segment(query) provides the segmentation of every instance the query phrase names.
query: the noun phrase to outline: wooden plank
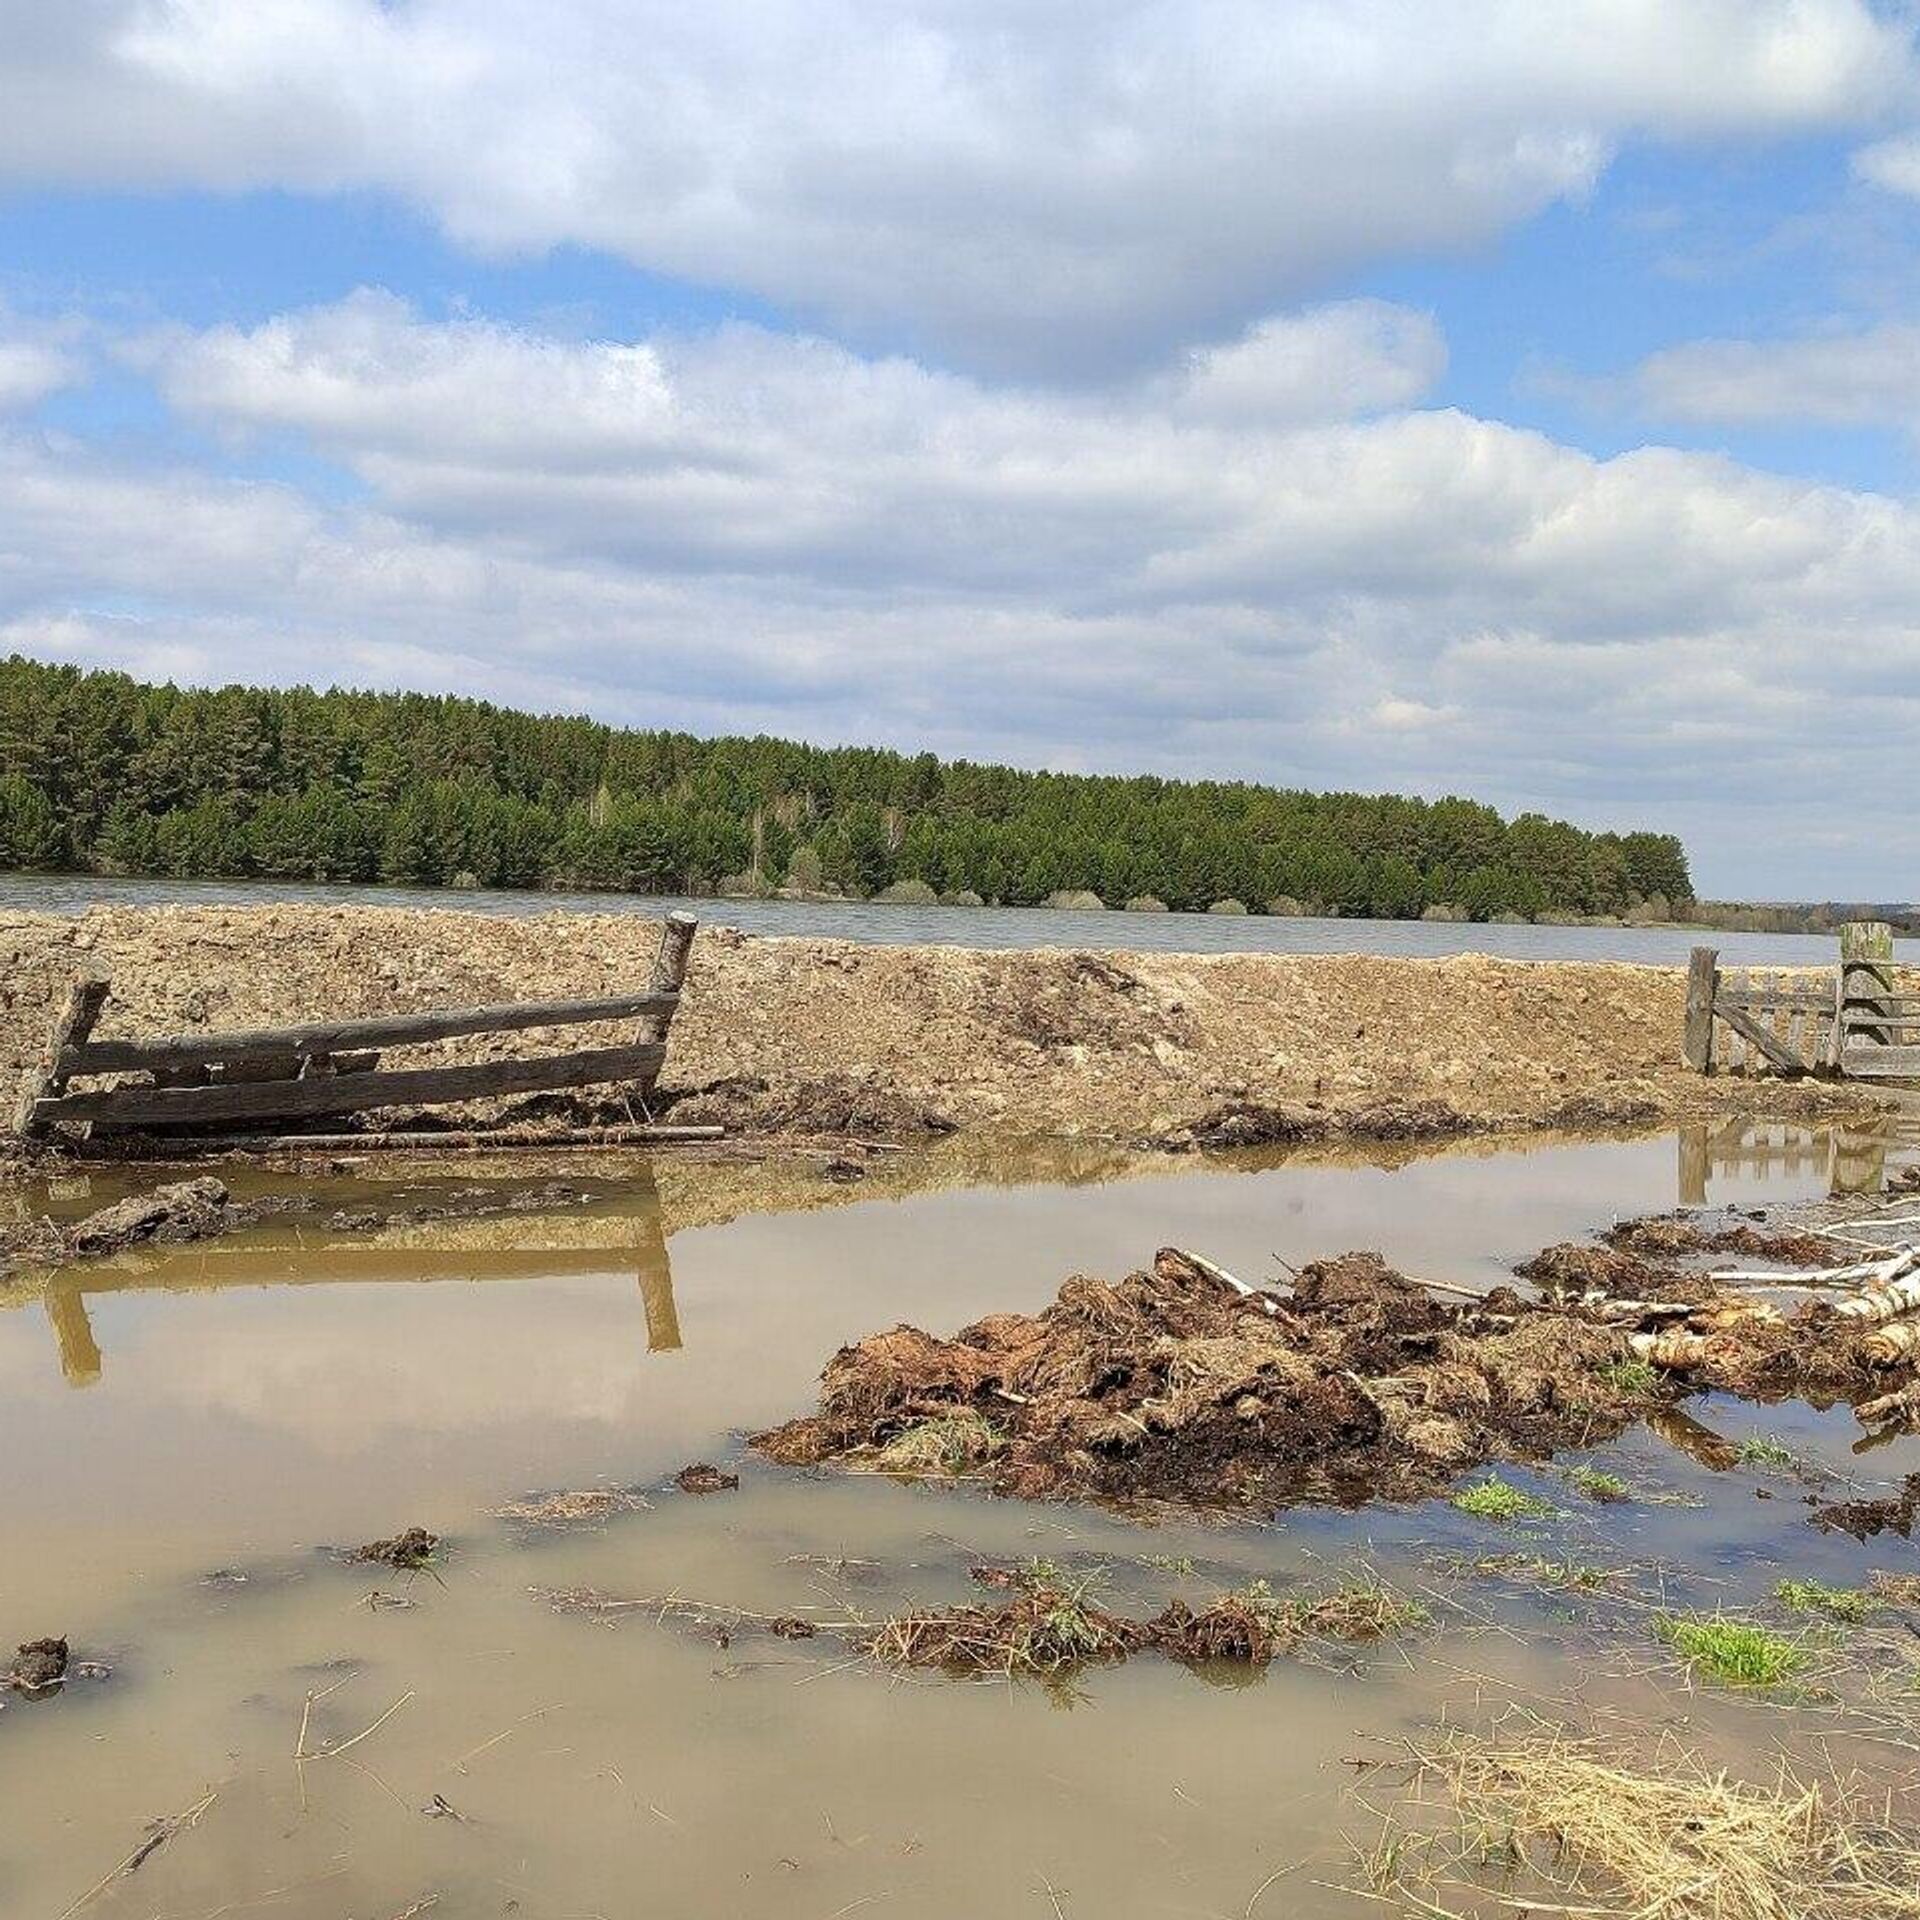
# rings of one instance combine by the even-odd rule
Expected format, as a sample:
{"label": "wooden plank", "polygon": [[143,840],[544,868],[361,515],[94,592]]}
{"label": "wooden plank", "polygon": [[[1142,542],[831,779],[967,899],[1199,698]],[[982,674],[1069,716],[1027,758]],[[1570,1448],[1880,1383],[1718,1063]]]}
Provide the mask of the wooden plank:
{"label": "wooden plank", "polygon": [[717,1124],[640,1124],[547,1131],[525,1128],[454,1130],[371,1130],[366,1132],[265,1134],[196,1136],[192,1144],[197,1152],[426,1152],[455,1151],[480,1153],[522,1148],[539,1150],[587,1145],[674,1144],[721,1141],[727,1136],[725,1126]]}
{"label": "wooden plank", "polygon": [[1920,1046],[1901,1046],[1855,1041],[1844,1049],[1841,1059],[1842,1071],[1851,1078],[1920,1078]]}
{"label": "wooden plank", "polygon": [[1717,951],[1705,946],[1692,949],[1688,974],[1683,1041],[1683,1060],[1685,1065],[1701,1073],[1711,1073],[1713,1040],[1712,1019],[1716,987]]}
{"label": "wooden plank", "polygon": [[85,1042],[102,1009],[110,988],[107,979],[83,978],[72,983],[64,1006],[53,1026],[40,1062],[24,1087],[15,1116],[15,1129],[22,1137],[33,1138],[45,1124],[37,1117],[41,1102],[63,1092],[69,1073],[64,1061],[72,1048]]}
{"label": "wooden plank", "polygon": [[669,1020],[678,1003],[678,991],[649,988],[645,993],[596,999],[516,1003],[369,1017],[280,1028],[180,1034],[153,1039],[92,1041],[66,1049],[62,1059],[68,1074],[118,1072],[290,1056],[302,1056],[421,1043],[476,1034],[629,1019],[646,1015]]}
{"label": "wooden plank", "polygon": [[1723,986],[1716,998],[1722,1002],[1731,1002],[1746,1011],[1759,1012],[1817,1010],[1830,1010],[1833,998],[1831,989],[1749,989],[1741,992]]}
{"label": "wooden plank", "polygon": [[660,1041],[623,1047],[467,1065],[395,1070],[264,1083],[219,1085],[187,1089],[125,1087],[39,1100],[34,1110],[38,1123],[87,1120],[103,1128],[157,1128],[203,1125],[217,1121],[324,1115],[403,1105],[434,1104],[627,1080],[652,1082],[664,1061],[665,1047]]}
{"label": "wooden plank", "polygon": [[1717,1008],[1717,1016],[1737,1038],[1744,1039],[1773,1064],[1788,1072],[1803,1073],[1808,1070],[1806,1063],[1788,1049],[1754,1018],[1732,1007],[1721,1006]]}

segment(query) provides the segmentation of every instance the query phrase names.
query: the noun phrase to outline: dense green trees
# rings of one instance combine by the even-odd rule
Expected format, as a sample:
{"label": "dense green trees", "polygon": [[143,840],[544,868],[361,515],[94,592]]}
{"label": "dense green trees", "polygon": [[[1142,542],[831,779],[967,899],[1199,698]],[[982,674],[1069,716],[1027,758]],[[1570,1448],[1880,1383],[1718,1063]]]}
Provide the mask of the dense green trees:
{"label": "dense green trees", "polygon": [[1692,896],[1684,850],[1672,835],[1594,835],[1532,813],[1510,822],[1471,800],[1305,793],[1246,784],[1053,775],[865,749],[819,749],[777,740],[616,731],[580,718],[531,716],[464,699],[351,692],[177,689],[11,657],[0,663],[0,867],[200,876],[702,892],[728,887],[828,886],[866,896],[902,880],[1009,904],[1037,904],[1056,892],[1089,890],[1113,905],[1144,894],[1193,911],[1220,899],[1298,901],[1319,911],[1405,917],[1443,906],[1472,916],[1619,913],[1656,896],[1678,907]]}

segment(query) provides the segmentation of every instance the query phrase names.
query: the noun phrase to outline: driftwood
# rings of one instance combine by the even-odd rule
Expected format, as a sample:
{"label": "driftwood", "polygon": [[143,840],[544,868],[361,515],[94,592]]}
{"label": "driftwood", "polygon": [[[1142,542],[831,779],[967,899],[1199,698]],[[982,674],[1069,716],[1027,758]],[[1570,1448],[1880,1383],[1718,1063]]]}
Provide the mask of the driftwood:
{"label": "driftwood", "polygon": [[1916,1382],[1896,1391],[1857,1405],[1856,1416],[1864,1424],[1877,1424],[1897,1420],[1912,1422],[1920,1418],[1920,1382]]}
{"label": "driftwood", "polygon": [[[1888,1284],[1863,1291],[1835,1304],[1833,1311],[1838,1315],[1875,1322],[1891,1320],[1920,1309],[1920,1274],[1910,1274],[1893,1280]],[[1905,1260],[1906,1265],[1911,1266],[1914,1257],[1910,1253]]]}

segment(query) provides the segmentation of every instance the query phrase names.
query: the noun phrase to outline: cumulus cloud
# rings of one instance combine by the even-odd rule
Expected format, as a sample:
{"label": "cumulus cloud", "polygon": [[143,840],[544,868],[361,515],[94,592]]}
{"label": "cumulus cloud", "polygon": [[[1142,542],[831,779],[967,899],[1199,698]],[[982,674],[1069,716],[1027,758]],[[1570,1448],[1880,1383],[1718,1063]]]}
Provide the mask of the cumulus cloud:
{"label": "cumulus cloud", "polygon": [[30,407],[52,393],[79,380],[84,372],[80,360],[57,340],[34,333],[17,333],[0,313],[0,413]]}
{"label": "cumulus cloud", "polygon": [[749,9],[651,0],[237,0],[4,0],[7,58],[0,70],[0,181],[113,186],[385,191],[425,210],[461,243],[502,252],[581,243],[680,278],[751,292],[834,329],[932,351],[956,364],[1087,375],[1137,368],[1195,340],[1227,334],[1360,261],[1474,242],[1590,187],[1623,141],[1769,136],[1872,125],[1915,77],[1909,31],[1862,0],[1226,0],[956,7],[951,0],[761,0]]}
{"label": "cumulus cloud", "polygon": [[[1612,824],[1670,823],[1702,840],[1709,883],[1760,892],[1860,890],[1920,845],[1894,752],[1851,767],[1845,805],[1883,803],[1890,829],[1849,882],[1826,841],[1833,750],[1868,726],[1891,744],[1920,728],[1920,512],[1904,501],[1773,477],[1715,457],[1652,447],[1605,460],[1491,420],[1388,404],[1428,378],[1441,345],[1423,317],[1369,304],[1268,316],[1241,340],[1097,391],[1007,387],[748,326],[630,341],[565,342],[480,320],[430,320],[383,292],[259,324],[146,337],[126,349],[198,429],[302,450],[355,483],[307,491],[187,466],[143,467],[29,434],[0,437],[0,646],[192,676],[405,684],[708,732],[751,729],[1070,765],[1475,794]],[[1262,404],[1220,405],[1222,372]]]}
{"label": "cumulus cloud", "polygon": [[1920,323],[1890,322],[1863,329],[1837,330],[1772,341],[1718,340],[1691,342],[1658,352],[1641,364],[1631,383],[1640,402],[1661,417],[1732,424],[1806,422],[1833,425],[1901,425],[1920,428]]}
{"label": "cumulus cloud", "polygon": [[1873,144],[1859,151],[1854,158],[1854,171],[1865,181],[1891,192],[1920,198],[1920,133],[1909,133]]}

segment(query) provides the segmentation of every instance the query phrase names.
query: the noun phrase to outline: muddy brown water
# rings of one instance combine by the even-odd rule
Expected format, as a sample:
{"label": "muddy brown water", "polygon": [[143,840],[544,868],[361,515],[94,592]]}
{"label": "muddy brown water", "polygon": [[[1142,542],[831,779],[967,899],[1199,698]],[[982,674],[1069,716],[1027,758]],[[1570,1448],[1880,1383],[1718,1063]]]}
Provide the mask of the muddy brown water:
{"label": "muddy brown water", "polygon": [[[1816,1197],[1836,1166],[1820,1136],[1764,1128],[1741,1136],[1453,1151],[1401,1165],[1174,1165],[1120,1180],[1040,1154],[995,1185],[851,1195],[798,1211],[771,1185],[765,1210],[668,1234],[646,1182],[580,1213],[344,1241],[309,1222],[0,1287],[0,1634],[64,1633],[113,1674],[0,1709],[0,1914],[58,1918],[140,1846],[148,1822],[216,1795],[197,1822],[87,1899],[84,1914],[392,1919],[414,1908],[450,1916],[1246,1915],[1370,1913],[1349,1848],[1377,1830],[1373,1778],[1350,1767],[1405,1731],[1517,1702],[1550,1714],[1577,1703],[1735,1755],[1791,1734],[1777,1708],[1677,1686],[1643,1625],[1445,1572],[1446,1558],[1515,1550],[1633,1564],[1660,1597],[1710,1606],[1754,1601],[1786,1570],[1854,1583],[1870,1568],[1920,1572],[1913,1545],[1816,1533],[1804,1503],[1920,1468],[1915,1442],[1859,1454],[1852,1419],[1799,1407],[1695,1406],[1724,1437],[1779,1439],[1803,1464],[1713,1471],[1646,1430],[1594,1456],[1649,1497],[1598,1508],[1549,1472],[1511,1476],[1556,1498],[1563,1517],[1516,1531],[1471,1522],[1444,1505],[1290,1514],[1274,1525],[1166,1522],[976,1498],[965,1489],[787,1474],[741,1456],[738,1434],[807,1407],[820,1364],[839,1343],[904,1318],[944,1332],[994,1308],[1038,1308],[1069,1271],[1120,1272],[1168,1241],[1197,1248],[1250,1279],[1346,1246],[1375,1246],[1412,1273],[1489,1284],[1538,1246],[1674,1202],[1705,1171],[1716,1203]],[[1264,1576],[1282,1589],[1371,1568],[1429,1595],[1438,1624],[1416,1640],[1277,1663],[1264,1677],[1191,1673],[1148,1658],[1056,1688],[877,1676],[834,1640],[715,1639],[687,1622],[556,1613],[532,1588],[693,1597],[833,1622],[966,1597],[971,1561],[1036,1555],[1106,1571],[1117,1601],[1144,1607]],[[531,1531],[492,1512],[530,1490],[639,1487],[649,1504],[588,1528]],[[344,1565],[325,1552],[423,1521],[449,1537],[437,1577]],[[667,1482],[693,1459],[738,1467],[741,1491],[695,1499]],[[307,1696],[325,1693],[309,1714],[309,1751],[367,1736],[329,1759],[293,1760]],[[50,1196],[68,1214],[115,1196],[106,1178]]]}

